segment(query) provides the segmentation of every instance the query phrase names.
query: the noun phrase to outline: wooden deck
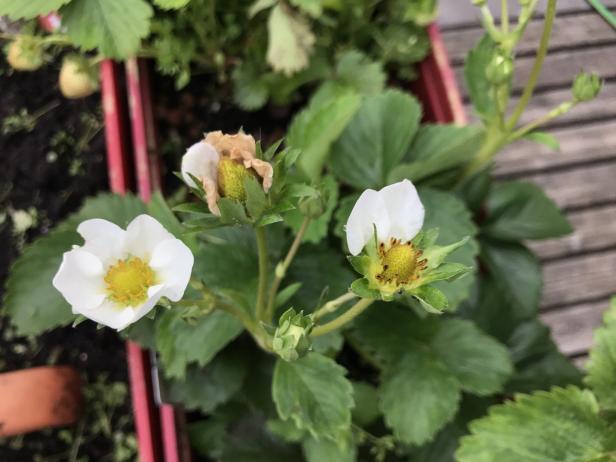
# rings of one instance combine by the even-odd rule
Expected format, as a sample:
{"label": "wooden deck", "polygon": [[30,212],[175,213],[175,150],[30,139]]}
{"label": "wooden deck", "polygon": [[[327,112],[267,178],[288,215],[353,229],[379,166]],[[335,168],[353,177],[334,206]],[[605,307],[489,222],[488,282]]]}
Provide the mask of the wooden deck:
{"label": "wooden deck", "polygon": [[[561,152],[553,152],[534,143],[519,142],[498,155],[495,173],[499,179],[524,179],[537,183],[565,210],[575,229],[573,234],[564,238],[532,243],[531,247],[537,252],[543,264],[544,288],[541,304],[542,318],[549,325],[561,350],[574,358],[583,358],[592,343],[592,332],[601,322],[601,317],[612,294],[616,292],[616,32],[588,7],[584,0],[560,0],[550,49],[534,100],[522,122],[534,119],[568,98],[572,77],[582,69],[597,72],[606,80],[604,90],[596,100],[579,106],[549,126],[549,130],[561,141]],[[469,116],[473,117],[466,95],[462,75],[464,55],[482,35],[477,12],[469,0],[441,0],[440,23],[446,45],[457,74]],[[519,94],[531,68],[542,25],[542,20],[535,20],[529,24],[527,36],[518,48],[518,68],[514,83],[514,93]],[[604,0],[609,9],[616,10],[616,0]],[[500,1],[493,1],[493,12],[497,12]]]}

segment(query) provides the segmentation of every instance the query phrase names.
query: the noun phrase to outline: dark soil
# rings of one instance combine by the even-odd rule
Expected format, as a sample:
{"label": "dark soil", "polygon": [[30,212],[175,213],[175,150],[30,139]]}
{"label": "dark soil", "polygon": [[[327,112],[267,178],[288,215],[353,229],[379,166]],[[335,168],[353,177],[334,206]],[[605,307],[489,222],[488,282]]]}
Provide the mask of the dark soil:
{"label": "dark soil", "polygon": [[[2,59],[0,71],[0,151],[2,158],[0,173],[0,239],[3,244],[0,251],[0,297],[10,264],[19,256],[23,246],[78,208],[85,197],[107,189],[105,150],[99,94],[84,100],[72,101],[63,98],[57,87],[58,68],[52,65],[36,72],[13,73]],[[35,338],[17,337],[6,318],[0,317],[0,372],[50,364],[73,365],[85,378],[87,393],[105,395],[108,386],[110,399],[101,399],[88,409],[78,454],[80,461],[131,460],[118,457],[118,446],[132,446],[132,418],[126,386],[127,376],[124,344],[113,331],[105,329],[97,330],[93,323],[81,323],[79,327],[58,329]],[[75,439],[76,428],[47,430],[0,441],[0,461],[68,461],[68,453]],[[104,431],[107,424],[112,432]]]}

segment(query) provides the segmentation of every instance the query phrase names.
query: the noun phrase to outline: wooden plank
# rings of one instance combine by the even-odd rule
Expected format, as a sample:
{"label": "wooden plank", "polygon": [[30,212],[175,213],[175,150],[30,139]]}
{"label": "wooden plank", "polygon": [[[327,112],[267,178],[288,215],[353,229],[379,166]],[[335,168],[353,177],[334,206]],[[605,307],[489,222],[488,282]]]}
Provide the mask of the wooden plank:
{"label": "wooden plank", "polygon": [[[545,87],[569,87],[576,74],[581,70],[597,72],[603,79],[616,78],[616,66],[613,58],[616,54],[616,44],[605,46],[600,46],[588,49],[568,50],[552,53],[547,56],[543,66],[543,70],[538,80],[538,89]],[[516,60],[516,71],[513,81],[513,92],[519,92],[527,81],[535,58],[531,56]],[[468,97],[468,93],[463,83],[464,79],[462,66],[456,66],[455,70],[458,81],[461,85],[461,90],[464,97]]]}
{"label": "wooden plank", "polygon": [[584,255],[545,263],[543,267],[544,287],[541,302],[541,307],[555,307],[567,304],[574,304],[585,300],[607,298],[615,291],[616,287],[614,275],[616,274],[616,250],[601,253]]}
{"label": "wooden plank", "polygon": [[[444,29],[473,26],[479,24],[479,14],[477,8],[473,6],[469,0],[440,0],[439,5],[439,17],[438,22]],[[560,14],[567,13],[588,11],[590,8],[584,0],[559,0],[557,10]],[[501,0],[487,0],[493,14],[497,17],[499,16]],[[513,2],[509,2],[512,17],[517,15],[519,11],[518,5]],[[540,0],[537,12],[545,12],[546,0]],[[603,0],[603,3],[610,8],[616,6],[616,0]]]}
{"label": "wooden plank", "polygon": [[609,299],[603,301],[583,304],[559,310],[546,312],[541,314],[541,319],[550,327],[552,335],[561,352],[567,355],[575,355],[586,352],[592,347],[593,341],[593,331],[602,325],[602,317],[609,304]]}
{"label": "wooden plank", "polygon": [[[577,15],[557,16],[550,41],[550,50],[555,50],[563,48],[578,47],[586,47],[599,43],[612,42],[616,41],[616,31],[596,13],[588,12]],[[454,30],[445,32],[443,36],[449,56],[453,63],[458,64],[462,62],[468,52],[485,33],[482,27],[468,29]],[[522,39],[516,48],[517,55],[526,55],[534,53],[539,43],[543,28],[543,20],[537,19],[530,22]]]}
{"label": "wooden plank", "polygon": [[[553,199],[561,208],[580,208],[599,203],[616,202],[616,163],[609,163],[577,168],[572,170],[558,171],[528,175],[524,178],[537,184],[545,190],[547,195]],[[519,177],[521,175],[510,175],[506,178]]]}
{"label": "wooden plank", "polygon": [[[548,258],[552,259],[569,255],[609,248],[616,247],[616,204],[588,209],[568,213],[568,217],[575,231],[569,235],[561,238],[542,241],[535,241],[528,244],[531,249],[542,259]],[[614,288],[616,293],[616,278]]]}
{"label": "wooden plank", "polygon": [[555,167],[560,167],[572,164],[610,159],[616,160],[616,120],[606,122],[576,126],[560,129],[554,129],[550,131],[560,141],[561,150],[556,152],[545,146],[528,140],[520,140],[510,145],[498,154],[496,158],[495,173],[498,175],[549,169]]}

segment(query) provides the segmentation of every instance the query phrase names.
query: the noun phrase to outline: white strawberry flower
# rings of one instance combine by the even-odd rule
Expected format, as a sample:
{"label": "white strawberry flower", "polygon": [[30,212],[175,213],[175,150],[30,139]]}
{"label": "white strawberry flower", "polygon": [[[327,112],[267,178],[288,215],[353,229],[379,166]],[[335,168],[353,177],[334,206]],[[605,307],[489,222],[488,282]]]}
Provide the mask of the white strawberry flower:
{"label": "white strawberry flower", "polygon": [[414,185],[408,180],[402,181],[385,187],[378,191],[368,189],[363,192],[354,206],[346,224],[346,234],[349,251],[353,255],[358,255],[373,238],[376,230],[376,237],[378,242],[387,245],[394,241],[406,242],[412,240],[420,231],[424,223],[425,210]]}
{"label": "white strawberry flower", "polygon": [[115,329],[120,330],[137,321],[151,311],[161,297],[166,297],[172,301],[179,301],[182,297],[190,279],[194,258],[188,247],[170,233],[155,219],[147,215],[140,215],[133,220],[125,230],[105,219],[94,219],[83,221],[76,230],[84,239],[84,244],[64,253],[61,265],[53,280],[53,284],[71,306],[74,313]]}

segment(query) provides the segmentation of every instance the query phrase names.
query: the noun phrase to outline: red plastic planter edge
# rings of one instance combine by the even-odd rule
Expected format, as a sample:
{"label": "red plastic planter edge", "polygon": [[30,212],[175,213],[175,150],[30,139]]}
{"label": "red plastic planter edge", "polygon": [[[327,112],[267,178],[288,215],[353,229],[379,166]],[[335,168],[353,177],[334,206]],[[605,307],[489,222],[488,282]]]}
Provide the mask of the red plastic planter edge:
{"label": "red plastic planter edge", "polygon": [[[150,359],[146,352],[133,342],[127,342],[127,351],[131,391],[140,458],[141,462],[183,462],[190,459],[189,452],[178,443],[182,441],[173,406],[167,404],[155,403]],[[131,122],[135,173],[139,195],[144,200],[149,200],[153,189],[159,189],[160,176],[155,153],[157,149],[149,84],[145,64],[137,60],[129,60],[126,64],[126,76]],[[450,64],[438,27],[434,24],[427,27],[433,51],[419,66],[420,77],[413,87],[413,91],[423,103],[425,120],[432,122],[465,124],[467,120],[453,70]],[[118,84],[119,80],[117,65],[110,61],[104,61],[101,66],[102,95],[105,118],[105,130],[110,187],[114,192],[123,193],[127,191],[131,176],[127,167],[130,163],[127,146],[127,137],[123,130],[121,97]]]}

